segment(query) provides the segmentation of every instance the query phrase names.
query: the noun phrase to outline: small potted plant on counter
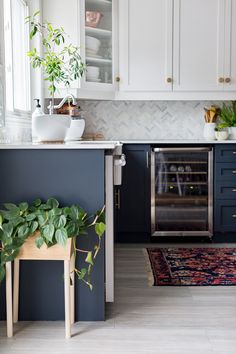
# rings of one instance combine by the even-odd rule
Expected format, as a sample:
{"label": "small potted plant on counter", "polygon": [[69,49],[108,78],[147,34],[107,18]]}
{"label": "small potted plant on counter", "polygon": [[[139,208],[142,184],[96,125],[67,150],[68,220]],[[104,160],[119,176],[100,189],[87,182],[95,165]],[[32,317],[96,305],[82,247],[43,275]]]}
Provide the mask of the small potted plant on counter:
{"label": "small potted plant on counter", "polygon": [[236,140],[236,101],[232,101],[231,105],[224,103],[221,109],[220,116],[219,114],[220,121],[218,125],[218,128],[221,129],[227,128],[229,129],[230,139],[232,140]]}
{"label": "small potted plant on counter", "polygon": [[[83,281],[92,291],[92,285],[90,277],[92,268],[100,249],[102,236],[105,231],[105,218],[104,207],[94,215],[89,215],[78,205],[60,207],[58,200],[51,198],[44,203],[39,199],[35,200],[30,206],[27,202],[23,202],[17,205],[10,203],[4,204],[5,210],[0,210],[0,283],[5,275],[5,266],[7,262],[11,262],[17,257],[23,246],[30,245],[32,251],[32,240],[35,247],[46,253],[48,249],[51,254],[61,245],[65,250],[69,241],[72,246],[75,257],[78,253],[84,255],[84,261],[87,266],[79,270],[75,265],[74,273],[78,276],[79,280]],[[76,243],[76,238],[87,233],[89,228],[94,228],[97,238],[97,243],[90,249],[78,249]]]}
{"label": "small potted plant on counter", "polygon": [[215,135],[216,139],[220,141],[223,140],[227,140],[229,135],[228,130],[229,129],[225,128],[222,127],[218,124],[215,128]]}

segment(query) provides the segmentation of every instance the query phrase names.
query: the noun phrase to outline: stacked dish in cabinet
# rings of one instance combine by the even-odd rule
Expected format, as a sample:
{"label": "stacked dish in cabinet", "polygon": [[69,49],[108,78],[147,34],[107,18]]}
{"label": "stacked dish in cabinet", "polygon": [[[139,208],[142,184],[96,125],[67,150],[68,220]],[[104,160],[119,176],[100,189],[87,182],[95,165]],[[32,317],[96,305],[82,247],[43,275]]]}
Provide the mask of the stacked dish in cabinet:
{"label": "stacked dish in cabinet", "polygon": [[86,79],[87,82],[112,83],[112,1],[106,0],[85,0],[85,52],[87,68]]}

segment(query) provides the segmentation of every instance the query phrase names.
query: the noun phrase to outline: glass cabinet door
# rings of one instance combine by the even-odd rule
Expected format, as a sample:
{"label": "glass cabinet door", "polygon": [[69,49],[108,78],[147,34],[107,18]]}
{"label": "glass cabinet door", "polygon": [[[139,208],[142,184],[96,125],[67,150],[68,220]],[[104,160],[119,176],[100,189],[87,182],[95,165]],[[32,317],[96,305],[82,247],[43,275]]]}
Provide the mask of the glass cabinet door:
{"label": "glass cabinet door", "polygon": [[85,58],[87,69],[85,81],[92,83],[113,84],[113,47],[112,49],[113,41],[113,0],[84,0],[85,2],[84,16],[85,30]]}
{"label": "glass cabinet door", "polygon": [[208,233],[210,228],[210,215],[209,202],[211,194],[209,183],[210,178],[209,159],[209,152],[203,151],[185,150],[181,151],[162,148],[164,149],[156,149],[153,156],[152,177],[152,227],[153,235],[172,235],[199,234]]}

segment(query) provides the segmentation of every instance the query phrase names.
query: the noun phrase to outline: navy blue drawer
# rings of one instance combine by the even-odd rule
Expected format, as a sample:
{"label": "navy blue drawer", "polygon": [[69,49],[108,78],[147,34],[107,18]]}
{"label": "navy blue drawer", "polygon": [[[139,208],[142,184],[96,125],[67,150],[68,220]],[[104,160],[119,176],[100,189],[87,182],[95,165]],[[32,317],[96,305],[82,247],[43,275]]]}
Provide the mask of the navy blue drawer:
{"label": "navy blue drawer", "polygon": [[215,161],[218,162],[235,162],[236,164],[236,144],[228,145],[215,146]]}
{"label": "navy blue drawer", "polygon": [[218,232],[236,232],[236,201],[222,200],[217,200],[216,204],[215,205],[215,231]]}
{"label": "navy blue drawer", "polygon": [[220,182],[216,183],[215,188],[215,198],[218,199],[232,199],[236,201],[236,179],[234,183],[234,181]]}
{"label": "navy blue drawer", "polygon": [[215,179],[219,181],[234,181],[236,184],[236,162],[234,163],[216,163],[215,166]]}

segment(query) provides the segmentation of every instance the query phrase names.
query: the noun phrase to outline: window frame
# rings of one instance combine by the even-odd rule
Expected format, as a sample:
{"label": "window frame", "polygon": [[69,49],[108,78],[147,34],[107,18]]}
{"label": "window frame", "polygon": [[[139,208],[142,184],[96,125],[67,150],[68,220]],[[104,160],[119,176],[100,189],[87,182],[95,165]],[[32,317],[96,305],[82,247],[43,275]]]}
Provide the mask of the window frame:
{"label": "window frame", "polygon": [[[4,87],[4,96],[5,118],[3,123],[5,126],[7,118],[8,119],[24,123],[27,121],[30,122],[32,109],[33,105],[33,99],[38,98],[43,101],[42,77],[42,73],[40,69],[38,69],[37,74],[32,68],[29,61],[28,66],[27,64],[28,69],[26,70],[28,79],[28,85],[29,93],[28,91],[29,109],[27,110],[21,110],[14,107],[14,91],[12,99],[13,105],[13,110],[7,110],[6,105],[6,88],[5,67],[5,63],[4,40],[1,42],[3,43],[2,53],[4,77],[3,83]],[[38,9],[42,15],[42,0],[19,0],[26,5],[27,9],[28,15],[33,15]],[[30,42],[29,35],[29,25],[28,27],[28,38],[25,38],[27,45],[27,50],[29,50],[33,47],[37,47],[38,50],[41,51],[41,44],[39,39],[34,39]],[[3,26],[3,30],[1,31],[0,36],[4,39],[4,25]],[[3,10],[4,0],[0,0],[0,5]],[[12,61],[12,74],[14,69],[13,66],[13,59]],[[14,76],[13,78],[13,91],[14,89]],[[9,0],[11,4],[13,0]],[[3,16],[2,14],[2,19],[4,19]],[[13,53],[11,57],[13,58]],[[11,20],[12,22],[12,15]]]}

